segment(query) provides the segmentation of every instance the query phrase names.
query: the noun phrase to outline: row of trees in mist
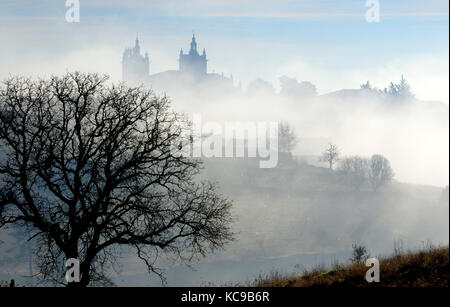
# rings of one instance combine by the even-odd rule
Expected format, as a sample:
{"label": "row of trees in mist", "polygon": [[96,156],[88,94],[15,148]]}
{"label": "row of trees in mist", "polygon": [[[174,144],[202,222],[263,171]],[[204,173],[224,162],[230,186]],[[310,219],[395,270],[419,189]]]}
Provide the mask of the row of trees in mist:
{"label": "row of trees in mist", "polygon": [[[371,158],[367,158],[358,156],[345,157],[341,158],[339,148],[334,144],[329,144],[320,157],[319,161],[327,163],[329,169],[333,169],[338,165],[337,171],[344,177],[346,181],[357,189],[359,189],[369,183],[373,190],[375,191],[392,180],[394,176],[394,172],[388,159],[382,155],[378,154],[374,154]],[[294,129],[288,122],[281,122],[279,125],[279,132],[278,141],[279,151],[292,153],[299,141]]]}
{"label": "row of trees in mist", "polygon": [[348,182],[357,190],[361,189],[364,185],[369,184],[372,188],[375,191],[390,182],[394,176],[394,172],[388,159],[379,154],[374,154],[370,159],[358,156],[347,157],[340,161],[338,171],[344,175]]}
{"label": "row of trees in mist", "polygon": [[[308,99],[318,96],[317,87],[312,83],[308,81],[303,81],[299,82],[296,78],[292,78],[287,76],[282,76],[279,78],[280,86],[280,90],[279,95],[293,100],[302,99]],[[398,83],[394,82],[390,82],[388,86],[383,89],[379,89],[375,87],[368,81],[360,86],[360,90],[370,91],[384,97],[392,100],[405,101],[415,98],[411,87],[403,75]],[[247,94],[251,96],[256,95],[266,96],[269,95],[277,95],[274,86],[269,82],[263,79],[259,78],[249,83],[247,90]]]}
{"label": "row of trees in mist", "polygon": [[[304,81],[300,82],[295,78],[285,76],[279,77],[280,85],[281,89],[279,94],[287,98],[294,99],[308,99],[317,96],[317,89],[315,85],[308,81]],[[268,96],[275,95],[276,93],[274,86],[269,82],[263,79],[259,78],[249,83],[246,93],[251,96]]]}
{"label": "row of trees in mist", "polygon": [[390,82],[389,86],[384,88],[383,90],[373,87],[369,80],[365,83],[360,86],[361,90],[371,91],[391,98],[397,100],[402,101],[406,101],[414,98],[415,96],[412,91],[411,87],[402,74],[399,83]]}
{"label": "row of trees in mist", "polygon": [[339,150],[337,146],[330,143],[326,150],[322,154],[320,161],[328,163],[328,166],[331,170],[337,163],[338,165],[337,171],[345,178],[346,182],[350,184],[358,190],[368,183],[372,188],[375,191],[392,180],[394,176],[394,172],[388,159],[382,155],[378,154],[374,154],[371,158],[367,158],[359,156],[355,156],[345,157],[341,159]]}

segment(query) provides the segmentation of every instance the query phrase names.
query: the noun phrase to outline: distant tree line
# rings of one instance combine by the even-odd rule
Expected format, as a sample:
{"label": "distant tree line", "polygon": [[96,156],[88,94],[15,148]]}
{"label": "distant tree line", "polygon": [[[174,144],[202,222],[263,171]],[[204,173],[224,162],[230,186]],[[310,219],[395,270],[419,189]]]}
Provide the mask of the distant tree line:
{"label": "distant tree line", "polygon": [[400,101],[405,101],[413,99],[415,96],[412,91],[411,87],[403,75],[402,75],[399,83],[390,82],[389,86],[384,88],[383,90],[377,88],[372,86],[372,84],[368,81],[359,87],[363,90],[373,91],[378,93]]}
{"label": "distant tree line", "polygon": [[[284,76],[279,77],[280,85],[280,95],[287,98],[292,99],[308,99],[317,96],[317,90],[316,86],[312,83],[308,81],[302,81],[300,82],[295,78]],[[273,85],[269,82],[260,78],[250,82],[247,88],[247,94],[252,95],[275,95],[275,89]]]}
{"label": "distant tree line", "polygon": [[369,184],[372,188],[375,191],[390,182],[394,176],[394,172],[388,159],[379,154],[374,154],[370,159],[359,156],[351,156],[340,159],[340,152],[337,146],[333,144],[329,144],[320,158],[320,161],[326,162],[330,170],[339,162],[338,172],[345,178],[347,183],[351,184],[357,190],[361,189],[364,185]]}
{"label": "distant tree line", "polygon": [[364,185],[369,184],[374,191],[378,190],[383,186],[391,182],[394,176],[394,172],[388,159],[379,154],[374,154],[370,159],[358,156],[346,157],[340,162],[339,171],[355,189],[360,190]]}
{"label": "distant tree line", "polygon": [[[299,81],[295,78],[284,76],[279,77],[280,87],[279,95],[289,99],[310,99],[318,95],[316,86],[312,83],[308,81]],[[369,80],[365,83],[360,85],[360,89],[376,93],[386,98],[397,101],[407,101],[415,98],[415,96],[410,85],[402,74],[400,81],[398,83],[392,82],[386,87],[383,90],[373,86]],[[275,95],[276,93],[274,86],[269,82],[263,79],[259,78],[249,83],[247,90],[247,94],[250,95],[261,95],[259,96]]]}

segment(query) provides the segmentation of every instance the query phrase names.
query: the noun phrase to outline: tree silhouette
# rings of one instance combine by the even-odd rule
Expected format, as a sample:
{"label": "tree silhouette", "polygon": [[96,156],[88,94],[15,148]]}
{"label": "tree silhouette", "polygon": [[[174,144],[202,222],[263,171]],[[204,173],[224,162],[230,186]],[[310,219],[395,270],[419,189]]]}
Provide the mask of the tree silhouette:
{"label": "tree silhouette", "polygon": [[285,122],[280,122],[279,126],[278,141],[279,150],[282,152],[291,152],[295,148],[298,143],[298,137],[297,137],[293,128],[289,123]]}
{"label": "tree silhouette", "polygon": [[302,99],[306,98],[307,99],[317,96],[317,90],[315,85],[308,81],[298,82],[296,78],[292,78],[285,76],[279,77],[281,88],[280,95],[294,99]]}
{"label": "tree silhouette", "polygon": [[408,100],[414,98],[414,95],[409,84],[406,80],[402,74],[400,82],[397,84],[391,82],[389,88],[388,93],[392,96],[400,100]]}
{"label": "tree silhouette", "polygon": [[0,227],[10,224],[33,228],[38,256],[38,268],[44,279],[64,284],[65,260],[76,257],[80,263],[80,283],[70,282],[68,286],[83,286],[108,283],[107,272],[116,262],[118,246],[133,248],[152,273],[163,274],[154,264],[162,250],[180,261],[187,261],[222,247],[234,237],[230,229],[230,201],[217,193],[215,184],[197,181],[195,176],[201,168],[200,161],[183,155],[182,148],[189,145],[189,137],[184,137],[187,123],[179,114],[170,111],[169,99],[156,97],[152,92],[141,88],[128,88],[123,85],[107,85],[108,77],[95,74],[68,73],[62,77],[36,81],[19,77],[6,80],[0,90],[0,147],[2,151],[0,165]]}
{"label": "tree silhouette", "polygon": [[360,88],[364,90],[371,90],[373,89],[371,84],[369,80],[367,80],[367,82],[363,84],[360,85]]}
{"label": "tree silhouette", "polygon": [[339,151],[336,145],[332,144],[329,144],[328,148],[324,151],[320,159],[320,161],[327,162],[329,166],[329,169],[333,169],[334,164],[338,161],[339,157]]}
{"label": "tree silhouette", "polygon": [[367,181],[369,176],[370,170],[370,162],[368,159],[358,156],[353,156],[351,157],[347,157],[343,159],[340,163],[340,171],[348,180],[351,185],[358,191]]}
{"label": "tree silhouette", "polygon": [[391,181],[394,176],[394,172],[391,167],[390,162],[383,155],[376,154],[371,157],[370,164],[369,180],[371,184],[374,191],[378,190],[382,186]]}

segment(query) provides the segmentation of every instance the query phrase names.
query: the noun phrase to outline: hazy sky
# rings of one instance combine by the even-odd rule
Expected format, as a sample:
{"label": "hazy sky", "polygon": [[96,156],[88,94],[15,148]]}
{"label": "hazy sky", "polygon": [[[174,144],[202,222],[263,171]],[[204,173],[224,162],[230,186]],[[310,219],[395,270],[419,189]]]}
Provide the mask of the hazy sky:
{"label": "hazy sky", "polygon": [[149,51],[151,73],[177,68],[177,59],[180,48],[187,50],[194,29],[200,49],[206,48],[209,72],[222,72],[246,83],[261,76],[277,85],[277,79],[283,74],[316,83],[320,94],[344,88],[356,88],[369,78],[375,86],[384,87],[392,80],[398,80],[403,72],[419,98],[426,100],[440,100],[448,103],[449,0],[380,0],[381,18],[380,23],[369,23],[363,18],[368,8],[365,0],[238,0],[150,1],[80,0],[81,18],[80,23],[68,23],[65,19],[66,9],[65,0],[0,0],[0,78],[4,79],[10,73],[47,75],[74,69],[109,73],[115,81],[121,79],[121,56],[124,48],[133,45],[135,36],[139,33],[142,49]]}

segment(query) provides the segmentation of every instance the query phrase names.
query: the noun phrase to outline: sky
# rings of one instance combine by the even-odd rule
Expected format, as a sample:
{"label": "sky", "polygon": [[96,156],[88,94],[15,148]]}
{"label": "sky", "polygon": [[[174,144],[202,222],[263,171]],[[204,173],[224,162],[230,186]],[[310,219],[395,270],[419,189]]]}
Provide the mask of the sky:
{"label": "sky", "polygon": [[125,47],[132,46],[138,33],[142,48],[150,53],[150,74],[177,68],[180,48],[187,50],[194,30],[200,50],[206,48],[209,72],[232,74],[236,82],[241,81],[244,86],[256,78],[264,78],[278,87],[278,78],[283,75],[315,83],[320,94],[345,88],[357,88],[367,80],[382,89],[392,81],[398,81],[403,73],[419,99],[449,102],[449,55],[449,2],[445,0],[379,0],[380,21],[369,23],[365,17],[367,11],[366,0],[342,0],[338,1],[320,0],[204,0],[182,1],[174,0],[158,1],[80,0],[80,22],[68,23],[65,18],[67,8],[65,0],[0,0],[0,80],[11,74],[38,75],[61,74],[68,70],[96,71],[109,74],[113,80],[121,80],[121,57]]}

